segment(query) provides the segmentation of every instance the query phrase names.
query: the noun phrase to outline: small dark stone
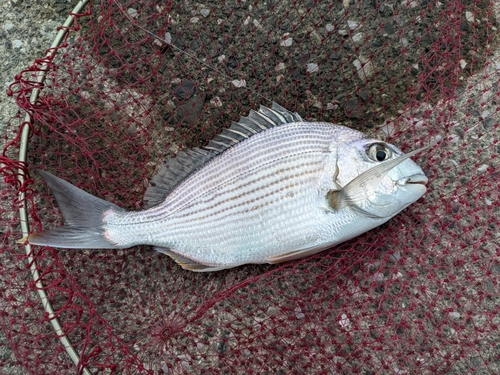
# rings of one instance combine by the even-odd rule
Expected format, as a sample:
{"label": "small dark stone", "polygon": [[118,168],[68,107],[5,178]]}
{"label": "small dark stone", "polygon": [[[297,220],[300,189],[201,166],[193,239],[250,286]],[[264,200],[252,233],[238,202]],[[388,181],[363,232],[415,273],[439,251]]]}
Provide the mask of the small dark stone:
{"label": "small dark stone", "polygon": [[344,110],[346,117],[350,118],[351,119],[362,119],[364,115],[363,111],[362,106],[358,99],[354,98],[351,98],[345,103]]}
{"label": "small dark stone", "polygon": [[461,22],[460,25],[460,30],[466,32],[469,30],[469,26],[467,22]]}
{"label": "small dark stone", "polygon": [[368,99],[368,93],[366,91],[362,90],[361,89],[358,93],[358,95],[365,103]]}
{"label": "small dark stone", "polygon": [[286,32],[290,32],[294,29],[293,28],[291,24],[288,20],[286,20],[279,24],[279,28],[284,31]]}
{"label": "small dark stone", "polygon": [[197,124],[200,120],[202,110],[206,99],[206,94],[197,95],[192,98],[184,104],[178,107],[175,112],[175,116],[178,120],[192,125]]}
{"label": "small dark stone", "polygon": [[220,354],[221,354],[227,351],[227,344],[223,341],[219,341],[216,345],[216,346],[215,350]]}
{"label": "small dark stone", "polygon": [[390,35],[394,34],[395,32],[395,30],[393,25],[390,21],[383,26],[384,33],[385,32]]}
{"label": "small dark stone", "polygon": [[188,99],[192,97],[194,95],[196,86],[194,82],[190,80],[185,80],[181,82],[181,84],[174,90],[174,94],[179,97],[183,99]]}
{"label": "small dark stone", "polygon": [[489,130],[493,128],[495,122],[493,118],[489,117],[483,120],[483,125],[485,129],[485,130]]}
{"label": "small dark stone", "polygon": [[292,76],[297,80],[302,80],[304,77],[302,73],[301,69],[292,67]]}
{"label": "small dark stone", "polygon": [[369,121],[364,124],[366,128],[369,128],[370,129],[374,127],[374,124],[371,122]]}
{"label": "small dark stone", "polygon": [[217,57],[222,54],[223,50],[224,49],[222,45],[218,44],[217,43],[214,47],[213,53],[211,54],[211,58],[213,58]]}
{"label": "small dark stone", "polygon": [[194,50],[198,50],[200,47],[200,45],[196,40],[192,42],[190,46],[190,49]]}
{"label": "small dark stone", "polygon": [[380,47],[384,44],[378,40],[373,40],[375,41],[372,41],[371,45],[374,47]]}
{"label": "small dark stone", "polygon": [[342,93],[338,94],[335,98],[336,101],[339,101],[345,97],[346,95],[345,93]]}
{"label": "small dark stone", "polygon": [[185,45],[183,41],[178,37],[176,37],[173,43],[174,45],[175,46],[180,49],[183,50],[185,49]]}
{"label": "small dark stone", "polygon": [[296,62],[298,65],[302,65],[308,62],[311,54],[307,51],[304,52],[302,52],[297,59]]}
{"label": "small dark stone", "polygon": [[330,59],[335,60],[339,60],[341,58],[341,54],[340,52],[338,53],[331,53],[329,56]]}
{"label": "small dark stone", "polygon": [[267,9],[269,10],[273,10],[275,8],[276,4],[276,0],[271,0],[267,1]]}

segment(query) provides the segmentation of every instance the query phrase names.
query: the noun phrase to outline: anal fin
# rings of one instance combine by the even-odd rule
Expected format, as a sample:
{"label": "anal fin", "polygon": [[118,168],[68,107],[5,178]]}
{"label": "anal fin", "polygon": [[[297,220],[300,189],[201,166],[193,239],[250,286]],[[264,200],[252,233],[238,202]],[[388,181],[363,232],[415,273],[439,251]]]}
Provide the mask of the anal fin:
{"label": "anal fin", "polygon": [[161,247],[154,247],[155,250],[169,256],[178,264],[184,269],[189,270],[195,272],[212,272],[221,270],[233,267],[231,266],[211,266],[202,264],[185,257],[174,252],[167,248]]}
{"label": "anal fin", "polygon": [[323,244],[320,245],[292,251],[288,253],[272,256],[267,258],[266,261],[271,264],[281,263],[294,260],[301,259],[308,256],[315,254],[321,251],[330,246],[330,244]]}

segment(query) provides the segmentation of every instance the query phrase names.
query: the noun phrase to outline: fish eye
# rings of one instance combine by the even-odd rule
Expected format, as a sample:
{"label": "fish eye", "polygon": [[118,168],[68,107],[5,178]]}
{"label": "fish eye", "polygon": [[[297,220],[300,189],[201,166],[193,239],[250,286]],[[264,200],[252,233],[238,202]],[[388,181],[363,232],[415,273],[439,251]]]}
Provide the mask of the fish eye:
{"label": "fish eye", "polygon": [[378,143],[377,143],[370,145],[370,146],[367,150],[367,154],[372,160],[380,162],[390,159],[392,155],[392,151],[384,144]]}

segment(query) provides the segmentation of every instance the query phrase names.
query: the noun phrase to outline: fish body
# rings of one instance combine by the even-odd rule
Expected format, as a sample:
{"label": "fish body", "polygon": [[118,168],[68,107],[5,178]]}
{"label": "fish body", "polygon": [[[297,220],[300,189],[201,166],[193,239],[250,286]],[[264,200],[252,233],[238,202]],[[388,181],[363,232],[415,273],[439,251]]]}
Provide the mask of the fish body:
{"label": "fish body", "polygon": [[54,193],[68,225],[28,236],[28,241],[32,244],[71,248],[126,248],[142,244],[152,245],[158,250],[172,257],[183,267],[195,271],[214,271],[251,263],[276,263],[304,257],[357,236],[384,223],[423,195],[427,179],[420,167],[408,158],[416,152],[405,155],[396,147],[343,126],[320,122],[308,122],[274,103],[272,108],[261,107],[258,112],[252,111],[210,142],[205,148],[189,150],[166,164],[155,178],[145,197],[147,208],[139,211],[129,211],[93,196],[46,172],[40,172]]}

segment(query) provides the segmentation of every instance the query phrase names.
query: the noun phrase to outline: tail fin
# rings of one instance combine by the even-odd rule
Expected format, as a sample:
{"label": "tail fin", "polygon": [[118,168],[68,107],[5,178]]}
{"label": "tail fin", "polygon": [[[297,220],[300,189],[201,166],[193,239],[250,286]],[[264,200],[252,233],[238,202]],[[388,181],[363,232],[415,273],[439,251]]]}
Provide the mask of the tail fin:
{"label": "tail fin", "polygon": [[70,248],[120,248],[119,244],[114,243],[108,240],[105,236],[105,231],[103,219],[104,213],[110,209],[115,212],[125,212],[125,210],[114,204],[96,197],[49,173],[38,169],[38,173],[43,177],[55,196],[67,225],[43,232],[31,234],[18,241],[20,243],[24,243],[27,241],[31,244],[55,247]]}

